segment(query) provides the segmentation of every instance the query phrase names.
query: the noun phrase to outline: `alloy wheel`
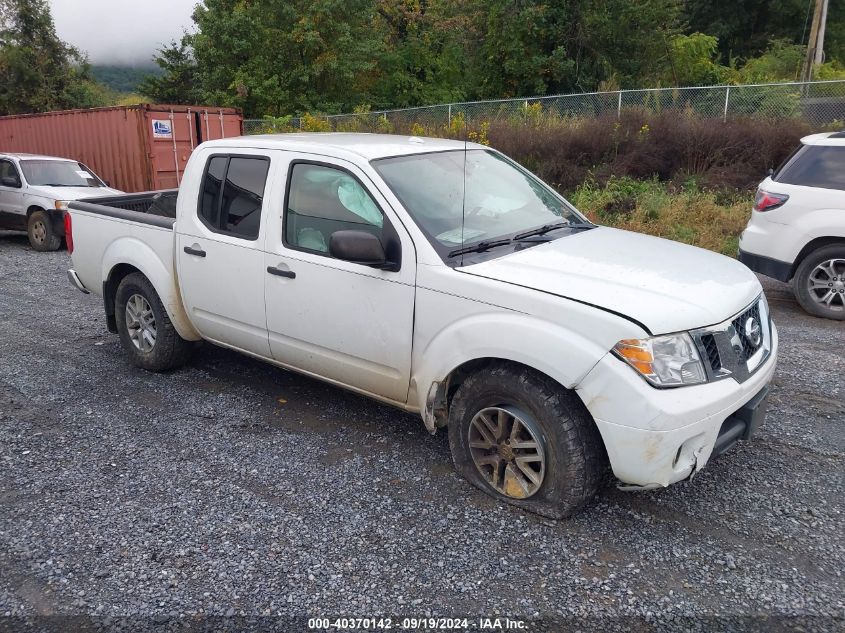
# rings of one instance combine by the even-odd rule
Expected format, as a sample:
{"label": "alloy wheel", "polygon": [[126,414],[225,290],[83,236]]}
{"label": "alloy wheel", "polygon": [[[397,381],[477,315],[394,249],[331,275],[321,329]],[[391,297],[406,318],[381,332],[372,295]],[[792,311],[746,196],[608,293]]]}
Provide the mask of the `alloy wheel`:
{"label": "alloy wheel", "polygon": [[810,296],[814,301],[827,310],[838,312],[845,311],[845,259],[833,258],[819,263],[811,272],[807,281],[807,286]]}
{"label": "alloy wheel", "polygon": [[150,352],[155,345],[157,332],[155,316],[151,306],[144,296],[134,293],[127,302],[125,313],[126,324],[130,339],[137,349],[143,352]]}
{"label": "alloy wheel", "polygon": [[489,407],[478,412],[469,424],[468,443],[473,462],[487,484],[501,494],[514,499],[525,499],[535,494],[541,486],[545,475],[546,455],[541,433],[530,416],[513,407]]}

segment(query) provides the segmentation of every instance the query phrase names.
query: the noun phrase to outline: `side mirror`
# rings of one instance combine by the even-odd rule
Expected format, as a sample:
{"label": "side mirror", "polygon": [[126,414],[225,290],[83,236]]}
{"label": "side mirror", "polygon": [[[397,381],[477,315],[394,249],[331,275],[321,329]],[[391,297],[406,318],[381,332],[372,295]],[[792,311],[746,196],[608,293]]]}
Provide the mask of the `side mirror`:
{"label": "side mirror", "polygon": [[773,168],[769,168],[767,172],[767,174],[770,178],[774,173],[774,169]]}
{"label": "side mirror", "polygon": [[16,178],[12,176],[4,176],[0,182],[3,186],[13,188],[21,188],[21,182]]}
{"label": "side mirror", "polygon": [[380,240],[374,235],[365,231],[355,230],[342,230],[333,232],[330,238],[329,253],[337,259],[361,264],[379,268],[385,268],[391,265],[387,262],[384,248]]}

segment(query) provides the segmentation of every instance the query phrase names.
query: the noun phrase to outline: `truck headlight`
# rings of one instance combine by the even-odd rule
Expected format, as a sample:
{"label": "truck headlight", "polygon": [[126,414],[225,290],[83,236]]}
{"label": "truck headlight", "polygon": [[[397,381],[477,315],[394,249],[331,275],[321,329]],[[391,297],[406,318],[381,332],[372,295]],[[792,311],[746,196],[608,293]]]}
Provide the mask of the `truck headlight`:
{"label": "truck headlight", "polygon": [[698,352],[689,333],[678,333],[642,339],[624,339],[615,345],[613,352],[644,377],[648,382],[657,387],[673,387],[703,383],[707,380],[705,371]]}
{"label": "truck headlight", "polygon": [[55,209],[58,210],[66,211],[68,209],[68,205],[70,201],[57,200],[56,202],[55,200]]}

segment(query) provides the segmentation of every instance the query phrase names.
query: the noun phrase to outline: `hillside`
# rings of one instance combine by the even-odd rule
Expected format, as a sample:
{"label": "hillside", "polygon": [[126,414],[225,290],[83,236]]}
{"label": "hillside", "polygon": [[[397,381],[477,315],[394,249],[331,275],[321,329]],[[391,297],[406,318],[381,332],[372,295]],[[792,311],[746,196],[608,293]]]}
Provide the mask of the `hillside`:
{"label": "hillside", "polygon": [[163,71],[156,65],[144,66],[93,65],[91,65],[91,74],[96,81],[113,91],[120,93],[135,93],[139,84],[146,75],[161,75]]}

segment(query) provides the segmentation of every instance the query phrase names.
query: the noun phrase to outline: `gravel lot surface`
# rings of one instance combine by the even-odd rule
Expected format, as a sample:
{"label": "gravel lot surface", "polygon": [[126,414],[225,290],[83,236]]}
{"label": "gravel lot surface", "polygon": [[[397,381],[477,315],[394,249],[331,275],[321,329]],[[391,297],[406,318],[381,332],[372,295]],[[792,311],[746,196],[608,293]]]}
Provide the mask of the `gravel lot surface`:
{"label": "gravel lot surface", "polygon": [[[79,616],[66,628],[176,629],[204,615],[225,616],[214,621],[301,631],[306,616],[472,616],[508,616],[531,620],[528,630],[552,630],[582,622],[584,629],[656,629],[842,630],[845,625],[845,467],[845,325],[813,318],[800,311],[786,285],[764,281],[781,337],[781,356],[766,423],[757,437],[715,460],[692,481],[649,493],[623,493],[610,486],[576,518],[554,522],[496,503],[453,474],[446,433],[429,436],[418,418],[321,383],[209,345],[202,346],[188,367],[167,375],[148,374],[126,363],[117,337],[107,333],[100,300],[77,292],[67,283],[68,253],[34,253],[20,234],[0,233],[0,626],[13,631],[33,616]],[[55,619],[28,620],[44,627]]]}

